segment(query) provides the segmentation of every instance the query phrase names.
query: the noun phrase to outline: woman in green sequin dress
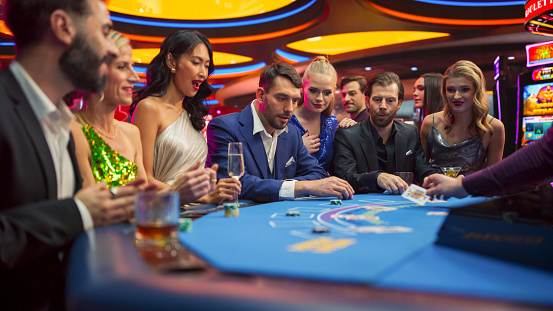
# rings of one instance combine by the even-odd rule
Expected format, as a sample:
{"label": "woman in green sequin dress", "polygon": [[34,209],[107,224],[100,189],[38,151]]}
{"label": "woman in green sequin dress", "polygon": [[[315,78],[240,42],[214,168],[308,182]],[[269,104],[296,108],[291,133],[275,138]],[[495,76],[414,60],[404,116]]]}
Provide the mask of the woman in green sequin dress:
{"label": "woman in green sequin dress", "polygon": [[[129,106],[132,102],[132,96],[133,84],[139,81],[138,77],[133,68],[132,51],[129,40],[117,32],[112,32],[111,37],[121,53],[108,66],[106,87],[103,94],[89,93],[84,94],[83,100],[87,103],[86,109],[76,113],[76,117],[70,128],[75,139],[76,154],[83,181],[83,187],[105,180],[108,187],[116,187],[124,185],[137,177],[146,177],[142,159],[142,150],[139,129],[132,124],[114,119],[115,111],[119,105]],[[172,190],[178,191],[181,196],[181,203],[188,203],[202,196],[214,187],[210,181],[214,175],[213,171],[197,167],[187,174]]]}

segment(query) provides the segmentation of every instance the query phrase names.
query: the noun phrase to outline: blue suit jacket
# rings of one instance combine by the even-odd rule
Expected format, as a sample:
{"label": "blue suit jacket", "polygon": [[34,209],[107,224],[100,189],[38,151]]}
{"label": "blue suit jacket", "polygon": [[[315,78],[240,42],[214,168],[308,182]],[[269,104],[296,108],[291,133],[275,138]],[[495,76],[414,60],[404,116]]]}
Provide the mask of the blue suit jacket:
{"label": "blue suit jacket", "polygon": [[260,134],[253,135],[253,118],[251,104],[240,112],[218,117],[210,121],[207,130],[208,150],[207,165],[219,164],[218,178],[228,178],[227,166],[228,148],[228,142],[242,142],[244,155],[245,173],[241,179],[242,187],[241,198],[262,202],[278,201],[280,189],[284,179],[307,180],[315,180],[327,177],[326,173],[315,158],[310,155],[304,145],[300,134],[297,128],[292,126],[288,126],[288,133],[284,132],[278,137],[277,147],[274,162],[274,176],[271,175],[265,150]]}

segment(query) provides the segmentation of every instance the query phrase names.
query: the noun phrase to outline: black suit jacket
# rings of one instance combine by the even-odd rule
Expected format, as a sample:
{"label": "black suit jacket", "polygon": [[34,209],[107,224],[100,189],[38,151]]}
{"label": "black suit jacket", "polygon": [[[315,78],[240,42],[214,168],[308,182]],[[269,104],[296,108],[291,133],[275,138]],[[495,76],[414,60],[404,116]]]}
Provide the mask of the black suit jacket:
{"label": "black suit jacket", "polygon": [[[35,309],[53,303],[50,308],[60,308],[58,304],[63,294],[63,267],[60,261],[59,252],[65,250],[73,239],[83,231],[81,216],[73,199],[58,200],[56,176],[52,158],[40,124],[22,90],[9,69],[5,69],[0,74],[0,238],[0,309],[17,310]],[[72,138],[68,147],[74,169],[76,185],[75,190],[80,189],[82,181],[74,154],[74,146]]]}
{"label": "black suit jacket", "polygon": [[[338,129],[335,136],[334,147],[334,159],[335,175],[348,181],[357,193],[381,192],[384,190],[378,186],[376,181],[379,170],[378,163],[378,159],[375,147],[375,143],[370,130],[369,125],[370,119],[349,128]],[[422,181],[425,177],[439,172],[430,166],[427,160],[422,147],[419,134],[416,127],[402,122],[394,121],[396,132],[394,140],[395,150],[395,162],[397,172],[414,172],[415,177],[418,181]]]}

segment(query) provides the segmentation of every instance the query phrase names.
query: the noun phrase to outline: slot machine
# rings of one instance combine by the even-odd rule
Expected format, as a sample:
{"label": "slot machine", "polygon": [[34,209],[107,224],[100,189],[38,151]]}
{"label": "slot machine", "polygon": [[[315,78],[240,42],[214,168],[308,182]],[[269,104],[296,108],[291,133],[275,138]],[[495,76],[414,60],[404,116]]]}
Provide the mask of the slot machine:
{"label": "slot machine", "polygon": [[516,140],[517,148],[521,148],[541,138],[553,123],[553,41],[534,44],[526,45],[527,59],[527,66],[531,71],[519,75],[518,80],[518,90]]}

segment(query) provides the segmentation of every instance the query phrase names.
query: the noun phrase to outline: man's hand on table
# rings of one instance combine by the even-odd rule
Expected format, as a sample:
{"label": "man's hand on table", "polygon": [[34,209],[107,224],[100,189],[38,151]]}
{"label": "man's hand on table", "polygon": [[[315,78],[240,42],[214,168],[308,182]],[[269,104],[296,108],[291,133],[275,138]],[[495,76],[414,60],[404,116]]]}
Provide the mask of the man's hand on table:
{"label": "man's hand on table", "polygon": [[295,198],[303,196],[310,195],[325,197],[334,196],[340,199],[345,199],[345,200],[353,198],[354,191],[350,184],[346,181],[337,177],[330,177],[318,180],[304,181],[297,181],[295,184]]}

